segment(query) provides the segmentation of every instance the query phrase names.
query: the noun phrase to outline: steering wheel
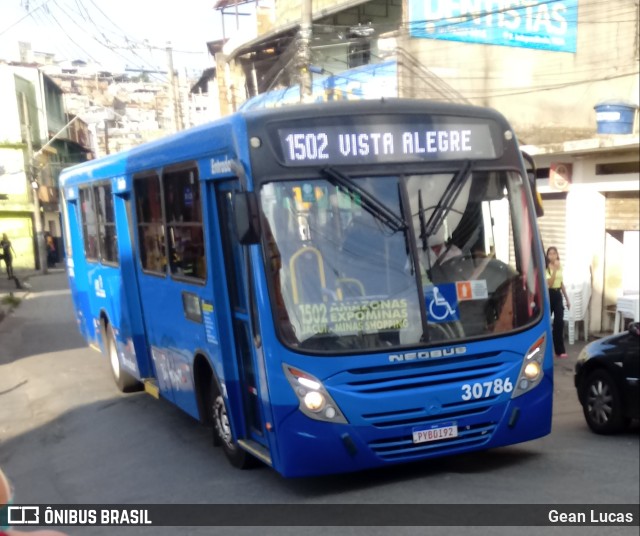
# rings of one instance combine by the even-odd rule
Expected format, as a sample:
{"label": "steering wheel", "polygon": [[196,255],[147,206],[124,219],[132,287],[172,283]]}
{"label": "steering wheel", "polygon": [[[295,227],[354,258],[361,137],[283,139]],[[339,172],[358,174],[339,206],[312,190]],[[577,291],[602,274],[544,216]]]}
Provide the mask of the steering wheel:
{"label": "steering wheel", "polygon": [[427,322],[429,339],[431,341],[447,341],[462,338],[465,336],[462,323],[458,320],[450,322],[444,323]]}

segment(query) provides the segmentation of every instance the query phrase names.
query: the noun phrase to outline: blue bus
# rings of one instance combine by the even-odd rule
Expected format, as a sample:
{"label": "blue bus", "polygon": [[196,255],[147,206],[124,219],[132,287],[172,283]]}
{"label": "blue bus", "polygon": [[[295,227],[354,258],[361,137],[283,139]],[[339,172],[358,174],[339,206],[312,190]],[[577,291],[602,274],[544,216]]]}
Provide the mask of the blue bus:
{"label": "blue bus", "polygon": [[61,179],[69,278],[79,329],[90,345],[103,351],[120,391],[141,389],[169,401],[213,429],[214,440],[235,467],[245,468],[260,460],[288,478],[353,471],[502,446],[536,439],[551,432],[553,360],[542,248],[536,222],[536,195],[512,128],[497,111],[476,107],[400,99],[312,104],[243,112],[116,154],[64,170]]}

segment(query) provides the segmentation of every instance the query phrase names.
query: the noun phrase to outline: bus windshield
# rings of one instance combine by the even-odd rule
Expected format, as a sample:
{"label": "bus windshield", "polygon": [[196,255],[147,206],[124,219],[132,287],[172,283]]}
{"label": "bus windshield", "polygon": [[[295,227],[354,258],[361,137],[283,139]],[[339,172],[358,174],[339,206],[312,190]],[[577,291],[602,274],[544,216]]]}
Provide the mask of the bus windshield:
{"label": "bus windshield", "polygon": [[265,219],[265,255],[277,327],[282,341],[290,347],[315,353],[339,354],[352,351],[378,351],[401,347],[459,342],[517,330],[538,320],[541,313],[540,269],[532,252],[534,232],[522,175],[513,171],[472,171],[470,165],[448,173],[383,176],[350,176],[329,168],[314,179],[273,181],[263,184],[259,195]]}

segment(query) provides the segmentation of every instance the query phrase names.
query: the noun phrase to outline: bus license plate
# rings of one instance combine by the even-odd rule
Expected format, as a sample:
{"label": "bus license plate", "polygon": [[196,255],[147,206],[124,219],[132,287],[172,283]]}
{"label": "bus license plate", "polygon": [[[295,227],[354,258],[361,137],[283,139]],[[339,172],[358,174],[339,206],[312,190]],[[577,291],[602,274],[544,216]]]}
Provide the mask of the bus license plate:
{"label": "bus license plate", "polygon": [[458,429],[456,424],[427,429],[413,429],[413,443],[421,443],[453,438],[458,436]]}

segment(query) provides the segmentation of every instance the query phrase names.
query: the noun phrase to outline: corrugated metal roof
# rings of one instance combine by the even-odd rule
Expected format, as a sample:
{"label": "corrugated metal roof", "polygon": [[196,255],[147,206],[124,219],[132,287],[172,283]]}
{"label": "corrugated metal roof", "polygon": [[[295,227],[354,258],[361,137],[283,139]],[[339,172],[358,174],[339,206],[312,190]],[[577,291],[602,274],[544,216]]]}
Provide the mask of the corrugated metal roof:
{"label": "corrugated metal roof", "polygon": [[[299,26],[300,21],[296,20],[285,24],[242,44],[228,54],[228,58],[232,59],[237,56],[250,52],[260,47],[265,43],[275,39],[286,33],[290,32]],[[368,2],[370,0],[351,0],[337,3],[333,7],[323,9],[312,13],[312,20],[315,21]],[[227,2],[233,5],[233,0],[219,0],[219,3]]]}

